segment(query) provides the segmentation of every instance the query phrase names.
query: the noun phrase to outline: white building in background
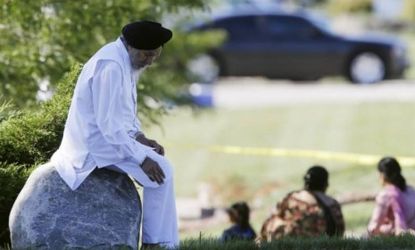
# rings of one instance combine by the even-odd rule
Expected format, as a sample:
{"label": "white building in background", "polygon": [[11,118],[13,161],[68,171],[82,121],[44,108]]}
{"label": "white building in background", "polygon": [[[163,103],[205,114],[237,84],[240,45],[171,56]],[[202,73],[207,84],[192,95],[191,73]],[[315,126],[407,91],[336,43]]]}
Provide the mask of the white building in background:
{"label": "white building in background", "polygon": [[392,21],[399,20],[402,16],[402,15],[404,8],[405,0],[372,0],[373,6],[374,15],[380,20],[387,21]]}

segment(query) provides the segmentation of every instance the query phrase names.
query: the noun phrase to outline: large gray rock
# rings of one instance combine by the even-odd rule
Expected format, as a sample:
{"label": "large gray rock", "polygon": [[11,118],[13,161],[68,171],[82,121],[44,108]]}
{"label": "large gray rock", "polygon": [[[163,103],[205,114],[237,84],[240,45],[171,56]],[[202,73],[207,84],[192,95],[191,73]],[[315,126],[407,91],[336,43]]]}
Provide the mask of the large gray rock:
{"label": "large gray rock", "polygon": [[141,205],[139,196],[133,183],[128,176],[117,172],[105,169],[97,169],[93,171],[77,190],[73,191],[65,184],[51,164],[46,164],[37,168],[31,175],[14,203],[9,219],[9,224],[13,249],[115,249],[119,248],[126,249],[137,249],[139,239],[141,216]]}

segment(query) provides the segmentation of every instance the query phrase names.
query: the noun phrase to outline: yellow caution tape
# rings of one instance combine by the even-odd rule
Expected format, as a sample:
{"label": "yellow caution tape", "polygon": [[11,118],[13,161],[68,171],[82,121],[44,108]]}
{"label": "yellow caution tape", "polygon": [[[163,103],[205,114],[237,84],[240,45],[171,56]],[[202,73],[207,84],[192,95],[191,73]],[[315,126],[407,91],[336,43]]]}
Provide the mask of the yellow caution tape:
{"label": "yellow caution tape", "polygon": [[[345,162],[353,163],[363,165],[375,165],[384,155],[361,154],[353,153],[336,152],[313,150],[290,149],[276,148],[254,147],[227,146],[221,145],[200,146],[192,145],[194,146],[187,145],[186,148],[198,149],[203,148],[207,149],[209,151],[219,153],[243,155],[278,157],[307,158]],[[410,157],[396,156],[396,157],[402,166],[415,166],[415,157]],[[176,146],[170,145],[177,148],[177,144]]]}

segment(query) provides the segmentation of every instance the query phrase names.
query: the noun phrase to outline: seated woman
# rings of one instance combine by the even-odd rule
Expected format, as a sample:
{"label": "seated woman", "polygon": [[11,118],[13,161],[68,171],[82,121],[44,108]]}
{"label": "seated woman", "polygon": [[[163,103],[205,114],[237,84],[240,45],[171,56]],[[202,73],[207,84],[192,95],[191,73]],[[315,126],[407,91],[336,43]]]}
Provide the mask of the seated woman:
{"label": "seated woman", "polygon": [[326,169],[320,166],[313,166],[307,172],[304,178],[305,186],[303,190],[291,192],[277,205],[276,210],[264,223],[261,230],[261,234],[258,241],[268,240],[269,241],[287,236],[299,236],[306,237],[323,235],[334,236],[342,236],[344,232],[345,228],[343,217],[339,203],[334,199],[325,194],[328,184],[328,179],[329,175]]}
{"label": "seated woman", "polygon": [[415,192],[414,188],[406,184],[406,180],[401,173],[401,168],[397,160],[391,157],[383,157],[378,164],[378,170],[380,174],[380,178],[383,188],[381,192],[379,192],[376,198],[376,206],[369,224],[368,229],[369,235],[397,235],[404,232],[410,231],[415,229]]}
{"label": "seated woman", "polygon": [[239,202],[234,204],[229,208],[227,210],[230,220],[233,224],[233,226],[223,232],[221,239],[222,241],[235,240],[253,240],[256,238],[256,234],[250,224],[249,220],[250,214],[250,210],[248,206],[245,202]]}

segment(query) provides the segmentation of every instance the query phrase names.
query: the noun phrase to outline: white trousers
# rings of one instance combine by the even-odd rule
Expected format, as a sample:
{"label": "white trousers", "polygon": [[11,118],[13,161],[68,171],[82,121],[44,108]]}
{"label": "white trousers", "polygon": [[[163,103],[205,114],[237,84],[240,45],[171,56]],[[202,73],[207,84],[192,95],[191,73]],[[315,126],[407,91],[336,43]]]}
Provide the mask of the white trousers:
{"label": "white trousers", "polygon": [[139,167],[135,166],[131,167],[123,165],[118,166],[111,166],[107,168],[117,171],[127,173],[143,187],[143,204],[142,239],[142,243],[153,244],[159,244],[164,247],[169,248],[175,248],[179,246],[178,226],[175,199],[173,176],[173,168],[165,158],[156,154],[151,157],[157,161],[164,172],[166,176],[162,185],[159,185],[155,182],[151,182],[149,178],[143,173]]}
{"label": "white trousers", "polygon": [[165,180],[164,184],[156,188],[152,188],[144,187],[143,192],[143,211],[142,234],[142,242],[149,244],[159,244],[162,246],[169,248],[174,248],[179,246],[179,241],[177,219],[175,199],[173,181],[173,177],[168,180]]}

